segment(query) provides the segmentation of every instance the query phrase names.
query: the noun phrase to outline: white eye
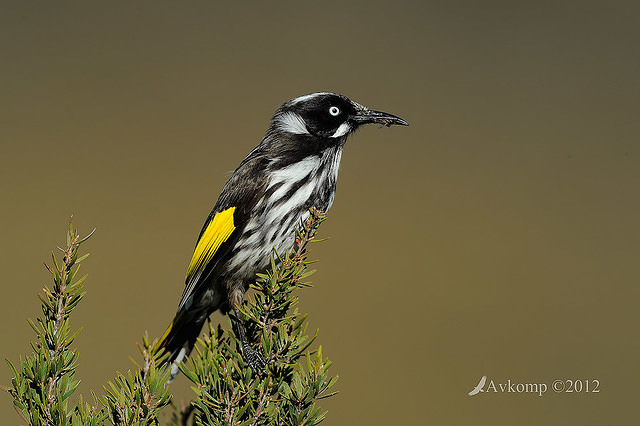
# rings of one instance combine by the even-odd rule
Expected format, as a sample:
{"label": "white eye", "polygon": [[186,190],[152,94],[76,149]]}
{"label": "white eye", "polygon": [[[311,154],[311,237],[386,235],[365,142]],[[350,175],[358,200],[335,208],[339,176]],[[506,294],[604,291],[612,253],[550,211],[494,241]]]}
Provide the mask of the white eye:
{"label": "white eye", "polygon": [[339,108],[335,106],[331,106],[329,109],[329,113],[333,116],[336,116],[340,114],[340,110]]}

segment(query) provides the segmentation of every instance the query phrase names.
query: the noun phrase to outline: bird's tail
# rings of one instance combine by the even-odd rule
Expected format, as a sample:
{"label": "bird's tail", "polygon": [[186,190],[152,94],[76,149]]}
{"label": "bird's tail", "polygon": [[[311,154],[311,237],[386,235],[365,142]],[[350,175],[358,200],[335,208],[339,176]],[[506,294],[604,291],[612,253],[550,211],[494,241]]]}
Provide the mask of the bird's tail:
{"label": "bird's tail", "polygon": [[169,356],[165,363],[171,366],[171,381],[178,375],[179,371],[177,364],[183,360],[191,351],[200,333],[204,320],[199,318],[201,316],[182,308],[176,315],[162,336],[156,347],[156,351],[163,349]]}

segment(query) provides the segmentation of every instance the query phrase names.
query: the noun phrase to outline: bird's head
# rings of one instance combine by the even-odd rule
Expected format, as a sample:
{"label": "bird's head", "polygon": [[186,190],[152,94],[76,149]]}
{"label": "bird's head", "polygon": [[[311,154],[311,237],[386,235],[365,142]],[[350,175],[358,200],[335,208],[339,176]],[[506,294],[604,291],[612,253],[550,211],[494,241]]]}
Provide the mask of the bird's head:
{"label": "bird's head", "polygon": [[301,96],[286,102],[281,106],[273,117],[272,124],[280,131],[286,133],[325,139],[343,140],[363,124],[375,123],[386,126],[397,125],[409,125],[406,121],[392,114],[369,109],[351,100],[345,96],[334,93],[320,92]]}
{"label": "bird's head", "polygon": [[262,141],[245,159],[245,163],[252,160],[259,161],[265,160],[274,167],[281,167],[285,164],[290,164],[308,157],[330,152],[339,153],[351,133],[364,124],[375,123],[385,126],[398,125],[409,125],[406,121],[394,115],[369,109],[340,94],[324,92],[306,94],[288,101],[278,108],[273,116],[269,127]]}

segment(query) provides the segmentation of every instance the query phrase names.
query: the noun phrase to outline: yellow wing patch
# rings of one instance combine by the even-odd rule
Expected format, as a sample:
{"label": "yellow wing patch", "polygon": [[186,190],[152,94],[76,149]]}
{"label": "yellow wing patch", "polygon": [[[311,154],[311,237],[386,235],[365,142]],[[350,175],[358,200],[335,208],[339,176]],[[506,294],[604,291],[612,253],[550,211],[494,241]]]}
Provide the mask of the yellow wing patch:
{"label": "yellow wing patch", "polygon": [[207,226],[197,244],[192,258],[187,271],[187,281],[190,281],[196,274],[200,273],[216,252],[222,243],[226,241],[235,229],[233,217],[235,207],[230,208],[217,213]]}

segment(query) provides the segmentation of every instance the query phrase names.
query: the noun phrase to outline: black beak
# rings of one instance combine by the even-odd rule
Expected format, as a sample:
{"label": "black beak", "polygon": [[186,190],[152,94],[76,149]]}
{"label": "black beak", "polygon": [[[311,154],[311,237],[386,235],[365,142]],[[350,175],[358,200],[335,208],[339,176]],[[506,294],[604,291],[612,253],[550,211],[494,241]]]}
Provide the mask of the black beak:
{"label": "black beak", "polygon": [[363,109],[358,111],[354,117],[355,122],[359,125],[366,124],[374,123],[389,127],[392,125],[401,125],[408,126],[409,124],[403,119],[397,116],[384,112],[366,109]]}

